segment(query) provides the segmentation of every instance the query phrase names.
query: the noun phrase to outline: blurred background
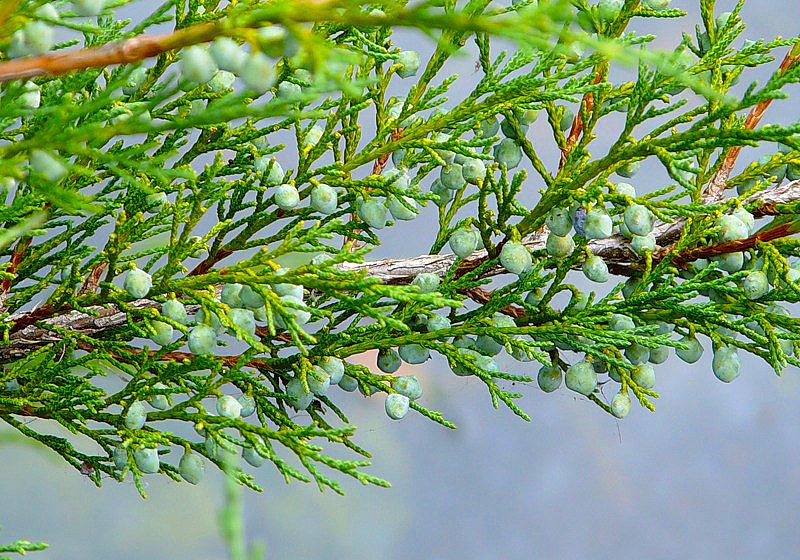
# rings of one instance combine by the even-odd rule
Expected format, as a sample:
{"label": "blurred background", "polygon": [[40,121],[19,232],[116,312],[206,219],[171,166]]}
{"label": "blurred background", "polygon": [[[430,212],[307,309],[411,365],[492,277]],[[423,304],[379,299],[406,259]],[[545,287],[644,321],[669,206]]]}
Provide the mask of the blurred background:
{"label": "blurred background", "polygon": [[[375,454],[370,472],[392,482],[391,489],[368,487],[344,479],[345,497],[299,483],[288,484],[267,464],[255,474],[264,493],[244,492],[247,537],[264,541],[268,559],[310,558],[398,560],[403,558],[460,559],[556,557],[633,559],[794,557],[800,546],[800,405],[800,372],[789,368],[779,378],[762,362],[743,356],[743,375],[729,386],[720,383],[712,376],[709,355],[690,367],[673,357],[657,369],[657,413],[636,407],[621,423],[565,388],[546,396],[534,385],[517,387],[525,395],[520,404],[534,419],[528,424],[504,410],[494,410],[481,382],[454,376],[440,358],[400,372],[419,375],[424,385],[424,405],[441,411],[460,428],[452,432],[413,413],[399,423],[385,417],[382,398],[365,399],[359,394],[336,393],[337,401],[358,428],[356,442]],[[35,558],[132,559],[217,559],[225,557],[216,522],[223,492],[222,475],[214,471],[197,487],[172,482],[164,477],[147,477],[149,498],[142,501],[129,477],[122,485],[108,479],[100,490],[48,450],[23,444],[0,425],[0,543],[20,538],[49,542],[52,547]],[[751,0],[743,11],[749,38],[796,36],[800,7],[796,0]],[[420,219],[385,230],[384,245],[373,253],[373,258],[410,256],[427,252],[434,226],[434,208],[427,208]],[[657,34],[654,46],[672,49],[699,19],[695,0],[676,0],[671,4],[691,12],[684,20],[635,21],[632,29]],[[468,48],[447,69],[461,75],[451,96],[457,101],[476,79],[474,49]],[[793,122],[800,116],[797,103],[791,99],[771,107],[764,122]],[[645,168],[632,182],[643,192],[661,186],[666,176],[657,165]],[[407,32],[399,40],[425,53],[431,41]],[[503,361],[506,371],[535,375],[537,365]],[[528,136],[549,138],[540,118]],[[743,85],[768,76],[764,71],[743,76]],[[762,152],[746,149],[740,161],[749,162]],[[609,144],[601,137],[593,146],[597,154]],[[734,7],[730,1],[718,3],[718,12]],[[374,355],[363,356],[363,364],[374,365]]]}

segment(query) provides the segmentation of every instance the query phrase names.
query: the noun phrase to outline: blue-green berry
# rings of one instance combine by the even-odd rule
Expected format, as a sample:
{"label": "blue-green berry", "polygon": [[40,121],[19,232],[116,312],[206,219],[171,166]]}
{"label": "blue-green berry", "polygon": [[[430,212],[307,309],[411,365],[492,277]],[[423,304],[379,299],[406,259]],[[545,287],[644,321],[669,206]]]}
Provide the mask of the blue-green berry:
{"label": "blue-green berry", "polygon": [[317,145],[322,138],[324,134],[324,129],[319,126],[315,124],[307,130],[305,135],[303,139],[303,150],[307,151],[311,149]]}
{"label": "blue-green berry", "polygon": [[314,366],[311,372],[309,372],[306,378],[307,383],[310,390],[314,395],[320,396],[324,396],[327,392],[331,384],[331,377],[329,373],[319,366]]}
{"label": "blue-green berry", "polygon": [[270,59],[264,54],[260,52],[256,52],[249,55],[242,66],[239,76],[247,88],[261,94],[273,87],[276,78],[274,66]]}
{"label": "blue-green berry", "polygon": [[283,184],[276,187],[273,197],[275,204],[280,208],[286,211],[294,209],[299,204],[300,200],[299,193],[294,185],[288,184]]}
{"label": "blue-green berry", "polygon": [[233,73],[223,70],[219,70],[214,75],[211,80],[207,82],[207,86],[211,92],[218,93],[223,93],[232,87],[236,77]]}
{"label": "blue-green berry", "polygon": [[631,374],[631,378],[636,384],[645,389],[652,389],[655,385],[655,381],[656,381],[654,368],[650,365],[645,363],[641,363],[632,369]]}
{"label": "blue-green berry", "polygon": [[591,363],[584,360],[570,366],[565,375],[565,383],[568,388],[580,394],[587,396],[593,393],[597,385],[597,375]]}
{"label": "blue-green berry", "polygon": [[423,395],[423,389],[417,377],[413,375],[408,376],[400,376],[392,380],[392,388],[398,393],[406,396],[411,400],[417,400]]}
{"label": "blue-green berry", "polygon": [[124,289],[133,297],[138,299],[146,297],[152,287],[152,277],[146,272],[137,268],[133,268],[127,272],[123,285]]}
{"label": "blue-green berry", "polygon": [[455,198],[455,191],[449,189],[444,186],[438,178],[431,183],[430,192],[436,195],[434,202],[437,206],[441,207],[445,206]]}
{"label": "blue-green berry", "polygon": [[288,101],[294,100],[294,99],[299,97],[302,93],[302,89],[300,85],[289,81],[283,80],[278,86],[276,96],[281,99]]}
{"label": "blue-green berry", "polygon": [[398,420],[402,419],[408,413],[410,401],[408,397],[398,393],[393,393],[388,395],[385,401],[385,409],[386,413],[391,419]]}
{"label": "blue-green berry", "polygon": [[179,473],[183,479],[191,484],[196,485],[204,478],[205,472],[205,466],[201,456],[187,451],[182,457],[179,463]]}
{"label": "blue-green berry", "polygon": [[551,231],[548,235],[546,242],[546,250],[549,255],[555,257],[565,257],[571,255],[575,248],[575,243],[572,236],[558,236]]}
{"label": "blue-green berry", "polygon": [[[517,139],[517,134],[511,121],[507,119],[503,119],[501,123],[501,129],[504,135],[508,138]],[[525,124],[520,122],[519,125],[520,130],[523,136],[526,136],[529,126]]]}
{"label": "blue-green berry", "polygon": [[241,396],[237,399],[240,405],[241,405],[240,414],[243,417],[247,417],[255,413],[256,409],[256,404],[255,399],[251,396],[246,394]]}
{"label": "blue-green berry", "polygon": [[206,313],[203,309],[199,309],[195,317],[195,324],[205,324],[210,326],[215,331],[216,335],[220,335],[224,333],[226,329],[215,312]]}
{"label": "blue-green berry", "polygon": [[223,395],[216,400],[216,410],[218,415],[228,418],[239,418],[241,414],[242,406],[237,399],[230,395]]}
{"label": "blue-green berry", "polygon": [[387,218],[387,209],[383,202],[376,198],[372,198],[365,200],[360,200],[356,207],[359,218],[371,228],[376,229],[381,229],[386,226]]}
{"label": "blue-green berry", "polygon": [[[478,352],[469,348],[463,347],[459,347],[458,352],[467,360],[471,359],[476,362],[481,356]],[[452,364],[452,370],[455,375],[462,376],[467,376],[474,375],[472,371],[466,367],[462,365],[458,365]]]}
{"label": "blue-green berry", "polygon": [[652,232],[653,228],[653,216],[650,210],[646,207],[639,204],[631,204],[625,211],[623,216],[625,225],[633,235],[645,236]]}
{"label": "blue-green berry", "polygon": [[589,239],[604,239],[612,236],[613,227],[613,223],[611,218],[604,210],[594,209],[587,213],[584,225],[584,230],[585,236]]}
{"label": "blue-green berry", "polygon": [[478,234],[475,230],[464,228],[459,228],[453,232],[449,240],[449,246],[453,253],[460,258],[467,258],[477,249],[479,240],[478,238]]}
{"label": "blue-green berry", "polygon": [[25,43],[27,44],[29,53],[35,55],[47,53],[52,48],[54,40],[54,30],[50,25],[42,21],[31,21],[26,24],[22,30],[23,31]]}
{"label": "blue-green berry", "polygon": [[454,191],[463,188],[466,184],[466,180],[462,172],[462,166],[457,163],[453,163],[441,168],[439,180],[444,187]]}
{"label": "blue-green berry", "polygon": [[643,364],[649,360],[650,352],[649,348],[646,347],[634,342],[627,347],[624,352],[625,357],[627,358],[629,362],[635,365]]}
{"label": "blue-green berry", "polygon": [[509,241],[505,244],[501,250],[499,257],[501,265],[510,273],[518,275],[523,275],[529,270],[532,264],[532,258],[530,252],[522,243]]}
{"label": "blue-green berry", "polygon": [[343,390],[347,392],[354,392],[358,387],[358,383],[356,379],[349,375],[345,374],[340,381],[338,385]]}
{"label": "blue-green berry", "polygon": [[724,215],[717,220],[716,225],[719,229],[719,241],[726,241],[739,240],[747,238],[749,235],[749,227],[740,219],[733,215]]}
{"label": "blue-green berry", "polygon": [[319,364],[322,369],[330,376],[330,384],[334,385],[338,384],[344,375],[345,371],[345,365],[342,359],[332,356],[327,356],[322,359]]}
{"label": "blue-green berry", "polygon": [[597,5],[597,13],[599,18],[603,21],[610,22],[616,19],[619,15],[624,4],[624,0],[601,0]]}
{"label": "blue-green berry", "polygon": [[112,459],[116,468],[119,470],[122,470],[127,467],[128,463],[128,453],[126,448],[121,445],[117,445],[114,449],[112,453]]}
{"label": "blue-green berry", "polygon": [[740,375],[741,361],[738,355],[736,347],[732,346],[723,346],[714,352],[714,356],[712,362],[712,368],[715,375],[719,380],[729,384]]}
{"label": "blue-green berry", "polygon": [[201,324],[192,328],[189,332],[187,339],[187,343],[190,351],[194,354],[199,355],[212,354],[216,346],[216,331],[210,326]]}
{"label": "blue-green berry", "polygon": [[549,393],[553,392],[561,386],[562,380],[562,374],[559,368],[552,366],[543,366],[538,370],[537,381],[538,385],[542,391]]}
{"label": "blue-green berry", "polygon": [[656,240],[654,235],[652,232],[644,236],[634,235],[630,244],[633,251],[638,255],[643,256],[647,253],[652,253],[656,247]]}
{"label": "blue-green berry", "polygon": [[703,353],[703,347],[697,338],[693,337],[683,336],[680,341],[689,347],[686,349],[676,348],[676,355],[682,360],[687,363],[694,363],[699,360]]}
{"label": "blue-green berry", "polygon": [[[304,297],[304,289],[302,285],[287,283],[279,283],[272,286],[275,293],[280,296],[291,295],[302,301]],[[286,268],[280,268],[275,274],[279,276],[285,275],[288,271]]]}
{"label": "blue-green berry", "polygon": [[240,293],[242,289],[242,284],[234,283],[225,284],[222,289],[220,298],[222,302],[230,307],[234,308],[243,306],[240,297]]}
{"label": "blue-green berry", "polygon": [[494,158],[499,165],[505,165],[509,169],[515,169],[520,163],[523,156],[522,150],[515,140],[509,138],[505,138],[496,145],[494,146],[493,151]]}
{"label": "blue-green berry", "polygon": [[417,274],[411,283],[419,288],[420,293],[431,293],[436,291],[440,284],[440,279],[438,275],[434,273],[425,272]]}
{"label": "blue-green berry", "polygon": [[223,70],[238,74],[241,70],[247,58],[247,54],[242,49],[233,39],[226,37],[218,37],[212,42],[209,50],[212,58],[218,67]]}
{"label": "blue-green berry", "polygon": [[668,8],[671,0],[642,0],[643,7],[653,10],[658,11],[664,10]]}
{"label": "blue-green berry", "polygon": [[766,274],[760,270],[756,270],[749,273],[742,282],[742,288],[747,298],[751,300],[757,300],[766,294],[769,290],[769,282]]}
{"label": "blue-green berry", "polygon": [[295,410],[306,410],[315,396],[303,386],[303,382],[298,378],[296,377],[286,384],[286,394],[289,398],[289,402]]}
{"label": "blue-green berry", "polygon": [[185,48],[181,54],[180,65],[180,69],[183,77],[189,81],[198,84],[203,84],[211,80],[217,70],[216,64],[206,49],[196,45]]}
{"label": "blue-green berry", "polygon": [[250,336],[255,338],[256,327],[254,314],[252,310],[248,309],[234,308],[229,311],[228,314],[229,319],[237,326]]}
{"label": "blue-green berry", "polygon": [[133,455],[136,465],[141,472],[148,474],[153,474],[159,471],[160,464],[157,449],[153,448],[139,448],[133,452]]}
{"label": "blue-green berry", "polygon": [[740,220],[747,227],[748,235],[752,234],[755,229],[755,217],[748,211],[744,207],[739,207],[733,211],[732,215]]}
{"label": "blue-green berry", "polygon": [[433,332],[439,330],[447,329],[451,327],[451,321],[446,317],[441,315],[435,314],[429,318],[427,323],[426,328],[428,332]]}
{"label": "blue-green berry", "polygon": [[612,413],[618,418],[624,418],[629,414],[631,407],[631,399],[626,389],[625,392],[620,391],[612,398],[611,407]]}
{"label": "blue-green berry", "polygon": [[729,273],[733,273],[741,270],[744,264],[744,254],[741,252],[733,252],[718,256],[712,259],[718,268]]}
{"label": "blue-green berry", "polygon": [[[280,296],[280,299],[285,304],[285,309],[293,319],[295,323],[299,326],[305,325],[310,320],[311,315],[306,306],[301,299],[291,295]],[[283,318],[279,316],[276,319],[276,324],[282,328],[287,328]]]}
{"label": "blue-green berry", "polygon": [[255,159],[253,167],[256,172],[260,174],[267,173],[266,184],[275,185],[280,183],[285,179],[285,174],[280,163],[273,158],[265,155]]}
{"label": "blue-green berry", "polygon": [[660,364],[666,361],[668,357],[669,353],[669,347],[665,346],[661,346],[657,348],[651,348],[649,353],[648,362],[655,364]]}
{"label": "blue-green berry", "polygon": [[596,255],[590,255],[584,262],[582,266],[582,270],[585,276],[590,280],[594,282],[603,283],[608,281],[610,277],[608,267],[604,260],[600,257]]}
{"label": "blue-green berry", "polygon": [[631,162],[624,165],[616,170],[616,173],[622,177],[627,178],[631,178],[637,174],[640,168],[640,162]]}
{"label": "blue-green berry", "polygon": [[137,430],[142,428],[146,422],[147,412],[143,403],[139,401],[136,401],[131,404],[126,413],[124,419],[124,423],[127,428],[131,430]]}
{"label": "blue-green berry", "polygon": [[250,286],[248,285],[243,285],[239,292],[239,298],[244,306],[251,309],[256,309],[265,306],[265,301],[264,297]]}
{"label": "blue-green berry", "polygon": [[622,291],[623,297],[626,299],[630,298],[633,294],[639,290],[642,282],[640,278],[632,277],[625,281]]}
{"label": "blue-green berry", "polygon": [[563,237],[568,235],[572,228],[572,219],[569,210],[564,208],[554,208],[548,215],[545,222],[550,232],[557,236]]}
{"label": "blue-green berry", "polygon": [[30,81],[24,83],[22,89],[22,93],[18,96],[17,101],[20,107],[21,108],[26,111],[31,111],[38,108],[41,102],[41,91],[38,85]]}
{"label": "blue-green berry", "polygon": [[407,196],[398,197],[396,196],[390,196],[388,199],[388,209],[394,219],[407,221],[414,219],[419,211],[417,208],[417,203],[414,198]]}
{"label": "blue-green berry", "polygon": [[161,346],[168,346],[172,341],[174,330],[171,324],[160,321],[152,321],[151,326],[154,332],[151,336],[152,341]]}
{"label": "blue-green berry", "polygon": [[570,107],[565,107],[560,121],[560,127],[563,132],[568,132],[572,127],[575,116],[574,112]]}
{"label": "blue-green berry", "polygon": [[631,330],[635,328],[635,324],[633,320],[629,317],[625,315],[619,314],[612,314],[609,320],[609,328],[614,331]]}
{"label": "blue-green berry", "polygon": [[499,371],[499,367],[497,363],[491,356],[484,355],[480,355],[475,358],[475,365],[480,369],[485,372],[493,373]]}
{"label": "blue-green berry", "polygon": [[414,365],[423,363],[429,359],[430,353],[428,349],[418,344],[409,344],[398,347],[398,352],[401,359],[407,363]]}
{"label": "blue-green berry", "polygon": [[628,183],[624,182],[619,182],[614,185],[614,193],[634,198],[636,197],[636,191],[634,186]]}
{"label": "blue-green berry", "polygon": [[420,63],[419,53],[412,51],[401,51],[397,57],[397,62],[399,66],[397,73],[401,78],[407,78],[415,75],[419,69]]}
{"label": "blue-green berry", "polygon": [[476,342],[473,338],[465,335],[461,335],[453,338],[453,345],[458,348],[463,348],[474,349]]}
{"label": "blue-green berry", "polygon": [[36,149],[38,150],[32,150],[29,156],[31,171],[33,174],[41,177],[53,182],[60,180],[66,174],[67,169],[63,163],[56,157],[45,151]]}
{"label": "blue-green berry", "polygon": [[297,410],[306,410],[313,400],[313,394],[307,390],[299,378],[294,378],[286,384],[286,392],[290,405]]}
{"label": "blue-green berry", "polygon": [[338,205],[338,196],[335,189],[326,184],[319,184],[312,189],[310,200],[310,204],[313,209],[323,214],[328,215],[336,212]]}
{"label": "blue-green berry", "polygon": [[486,172],[486,167],[482,160],[477,158],[466,158],[461,164],[461,168],[463,179],[467,182],[473,184],[477,184],[485,178]]}
{"label": "blue-green berry", "polygon": [[530,108],[514,108],[514,114],[522,125],[526,126],[533,124],[538,118],[538,110]]}
{"label": "blue-green berry", "polygon": [[81,16],[95,16],[100,14],[104,8],[107,0],[73,0],[72,3],[76,13]]}
{"label": "blue-green berry", "polygon": [[479,129],[480,133],[483,138],[487,138],[495,136],[498,134],[500,127],[500,123],[496,116],[492,116],[487,119],[479,124]]}
{"label": "blue-green berry", "polygon": [[263,465],[266,460],[266,458],[259,453],[255,447],[251,446],[246,446],[242,448],[242,458],[250,465],[257,468]]}

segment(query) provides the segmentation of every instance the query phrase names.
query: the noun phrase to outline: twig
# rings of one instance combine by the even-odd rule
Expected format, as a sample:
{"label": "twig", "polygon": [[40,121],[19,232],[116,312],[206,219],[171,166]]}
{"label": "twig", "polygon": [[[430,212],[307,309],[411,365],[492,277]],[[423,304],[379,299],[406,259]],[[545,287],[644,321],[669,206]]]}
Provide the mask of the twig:
{"label": "twig", "polygon": [[107,67],[111,65],[131,63],[161,54],[165,52],[212,40],[223,33],[225,27],[220,23],[201,23],[170,33],[151,36],[138,36],[130,39],[101,46],[67,51],[59,51],[37,56],[16,59],[0,63],[0,83],[17,79],[30,78],[45,75],[55,76],[78,70],[92,68]]}
{"label": "twig", "polygon": [[[67,329],[90,336],[127,322],[127,314],[113,305],[91,307],[96,316],[72,310],[57,316],[61,311],[46,305],[34,311],[10,316],[7,321],[14,324],[10,330],[10,343],[0,347],[0,361],[22,357],[32,350],[61,339],[50,330],[36,325],[41,321],[50,326]],[[354,271],[366,270],[368,274],[388,284],[409,284],[420,272],[431,272],[443,277],[457,260],[453,254],[439,255],[424,255],[408,259],[391,259],[361,263],[342,263],[340,269]],[[619,234],[606,239],[592,241],[587,245],[592,253],[603,258],[615,274],[628,275],[633,273],[641,259],[632,251],[628,240]],[[724,243],[698,248],[672,258],[675,264],[685,265],[695,259],[743,250],[755,246],[756,242],[776,239],[794,232],[789,229],[779,227],[758,234],[746,240]],[[745,201],[748,206],[758,204],[752,211],[757,218],[779,214],[779,205],[800,200],[800,180],[770,190],[756,193]],[[653,261],[660,261],[671,253],[671,245],[679,238],[686,221],[681,218],[669,223],[657,222],[654,231],[658,245],[653,255]],[[457,274],[462,274],[479,266],[488,258],[486,251],[482,250],[461,261]],[[545,250],[546,234],[535,234],[523,242],[532,252]],[[131,302],[132,307],[140,309],[155,307],[160,303],[147,299]],[[497,265],[486,272],[485,277],[501,274],[503,269]],[[479,301],[491,295],[470,291],[467,295]],[[519,310],[507,309],[502,312],[516,316]],[[200,308],[196,305],[187,305],[190,313]],[[261,336],[267,336],[263,329],[257,333]]]}

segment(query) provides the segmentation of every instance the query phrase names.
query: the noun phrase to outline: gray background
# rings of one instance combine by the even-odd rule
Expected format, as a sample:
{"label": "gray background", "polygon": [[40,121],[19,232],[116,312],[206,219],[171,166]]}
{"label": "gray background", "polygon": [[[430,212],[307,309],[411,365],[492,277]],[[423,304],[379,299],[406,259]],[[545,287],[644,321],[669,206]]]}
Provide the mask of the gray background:
{"label": "gray background", "polygon": [[[423,379],[425,405],[442,410],[460,429],[451,432],[413,413],[402,422],[392,422],[384,415],[382,399],[343,394],[339,401],[358,428],[357,442],[375,453],[370,472],[392,481],[392,489],[365,487],[345,479],[346,496],[318,492],[315,486],[284,482],[268,464],[257,473],[265,493],[246,495],[247,534],[266,543],[268,558],[460,559],[557,557],[634,558],[716,558],[793,557],[800,544],[798,504],[800,500],[800,406],[800,374],[791,368],[779,379],[761,362],[745,357],[742,376],[730,386],[715,381],[707,357],[690,367],[673,358],[657,369],[660,398],[655,415],[636,407],[622,423],[564,389],[546,396],[533,386],[520,387],[533,423],[525,423],[504,410],[494,411],[481,383],[455,377],[440,359],[407,370]],[[216,528],[216,509],[222,498],[221,475],[213,473],[198,487],[174,483],[163,477],[149,477],[147,501],[140,500],[130,479],[121,485],[110,480],[99,490],[48,451],[14,443],[0,427],[0,479],[1,543],[18,538],[48,541],[52,548],[36,558],[135,559],[221,558],[224,554]],[[750,2],[744,13],[749,37],[793,36],[800,13],[795,0]],[[373,256],[401,256],[426,252],[433,215],[429,207],[424,218],[386,232],[384,244]],[[691,18],[633,26],[660,34],[655,44],[665,48],[676,44]],[[769,111],[765,122],[797,121],[797,105],[790,100]],[[469,51],[451,67],[462,76],[461,87],[468,88],[476,57]],[[634,181],[643,190],[657,186],[646,169]],[[535,367],[504,361],[509,371],[535,373]],[[695,1],[672,2],[696,15]],[[544,131],[536,123],[530,137]],[[417,46],[420,38],[406,34]],[[744,151],[743,160],[757,153]]]}

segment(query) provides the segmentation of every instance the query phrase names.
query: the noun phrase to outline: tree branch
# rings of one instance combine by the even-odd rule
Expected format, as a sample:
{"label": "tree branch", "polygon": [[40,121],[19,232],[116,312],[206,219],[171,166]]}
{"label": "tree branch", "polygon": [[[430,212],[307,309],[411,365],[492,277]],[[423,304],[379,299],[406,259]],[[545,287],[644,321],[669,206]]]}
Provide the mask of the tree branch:
{"label": "tree branch", "polygon": [[[95,316],[74,310],[54,317],[42,317],[41,309],[10,316],[6,321],[13,324],[9,344],[0,347],[0,362],[17,359],[46,344],[59,341],[61,338],[39,324],[71,330],[89,336],[126,323],[128,315],[113,305],[90,307]],[[423,255],[408,259],[390,259],[360,263],[342,263],[340,269],[352,271],[364,271],[388,284],[409,284],[418,273],[429,272],[444,276],[457,260],[453,254]],[[629,241],[619,234],[606,239],[589,241],[588,246],[592,253],[602,257],[618,275],[631,274],[641,259],[630,247]],[[717,244],[707,247],[700,247],[678,256],[673,255],[676,265],[685,265],[693,260],[754,247],[758,241],[766,241],[791,234],[789,230],[776,228],[761,232],[745,240]],[[779,205],[800,200],[800,180],[754,194],[744,202],[748,205],[758,204],[752,211],[757,218],[781,213]],[[652,256],[655,262],[671,254],[671,246],[680,236],[686,220],[682,218],[669,223],[657,222],[654,231],[658,245]],[[472,270],[488,258],[487,251],[481,250],[460,262],[458,274]],[[532,252],[545,250],[546,234],[540,233],[529,237],[523,242]],[[149,299],[140,299],[130,304],[137,309],[157,307],[159,303]],[[473,292],[465,294],[479,300],[488,297],[486,293]],[[497,266],[487,271],[486,276],[502,274],[502,268]],[[196,305],[187,305],[190,314],[200,308]],[[517,317],[519,309],[509,309],[509,314]]]}

